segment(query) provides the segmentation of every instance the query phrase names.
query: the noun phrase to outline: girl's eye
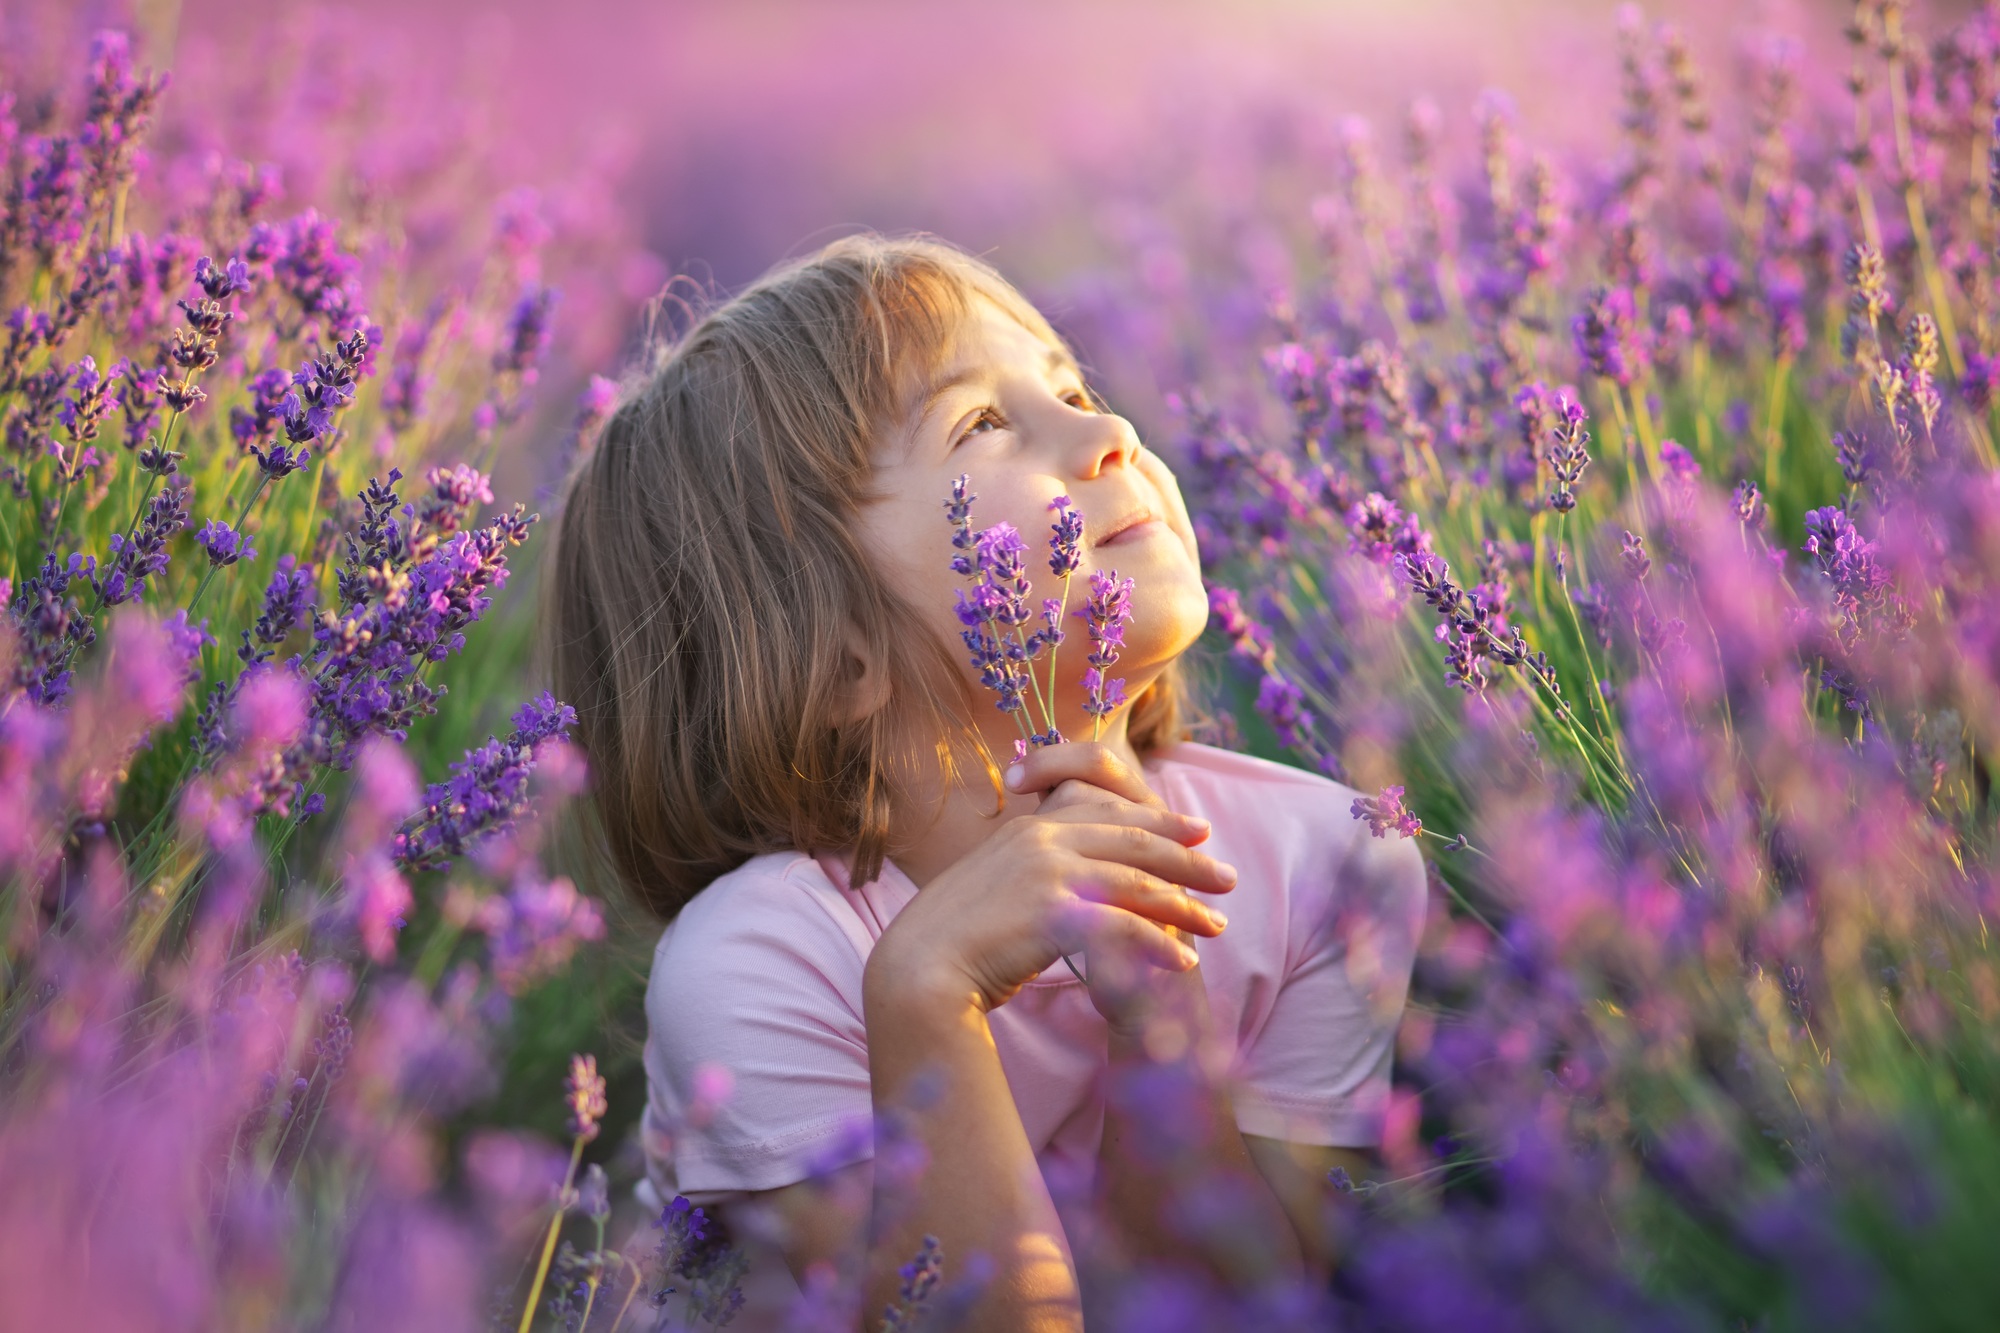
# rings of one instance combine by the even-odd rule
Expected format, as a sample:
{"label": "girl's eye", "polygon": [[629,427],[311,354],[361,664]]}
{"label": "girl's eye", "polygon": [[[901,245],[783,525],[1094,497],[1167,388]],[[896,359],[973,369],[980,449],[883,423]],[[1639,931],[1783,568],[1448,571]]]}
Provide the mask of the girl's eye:
{"label": "girl's eye", "polygon": [[981,410],[977,417],[971,422],[960,436],[960,440],[968,438],[989,426],[995,429],[1003,429],[1006,424],[1005,420],[995,409],[987,408]]}
{"label": "girl's eye", "polygon": [[1086,390],[1078,389],[1072,391],[1064,397],[1063,401],[1080,410],[1093,412],[1097,411],[1097,404],[1090,394]]}

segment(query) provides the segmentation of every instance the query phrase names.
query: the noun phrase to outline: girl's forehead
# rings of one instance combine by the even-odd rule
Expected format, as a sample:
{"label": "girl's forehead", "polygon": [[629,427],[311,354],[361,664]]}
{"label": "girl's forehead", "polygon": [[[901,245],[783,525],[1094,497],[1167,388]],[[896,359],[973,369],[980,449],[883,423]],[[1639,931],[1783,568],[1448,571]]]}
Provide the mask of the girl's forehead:
{"label": "girl's forehead", "polygon": [[940,345],[913,359],[903,404],[907,417],[919,417],[941,392],[1002,364],[1030,361],[1039,367],[1076,369],[1078,363],[1069,349],[1024,301],[1019,312],[982,293],[973,294],[964,312],[951,322]]}

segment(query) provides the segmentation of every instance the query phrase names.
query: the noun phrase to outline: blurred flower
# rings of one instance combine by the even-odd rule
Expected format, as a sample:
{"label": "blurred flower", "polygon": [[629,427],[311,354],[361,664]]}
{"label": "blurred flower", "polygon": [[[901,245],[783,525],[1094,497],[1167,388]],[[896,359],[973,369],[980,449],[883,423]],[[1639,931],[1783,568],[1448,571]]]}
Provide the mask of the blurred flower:
{"label": "blurred flower", "polygon": [[1415,837],[1422,830],[1422,821],[1403,805],[1404,787],[1400,785],[1387,786],[1377,797],[1361,796],[1352,803],[1351,812],[1353,817],[1367,821],[1372,837],[1383,838],[1392,830],[1404,837]]}
{"label": "blurred flower", "polygon": [[591,1055],[578,1055],[572,1058],[570,1073],[565,1083],[567,1104],[570,1114],[570,1131],[579,1139],[586,1141],[594,1139],[599,1131],[599,1123],[608,1110],[604,1081],[597,1071],[596,1058]]}

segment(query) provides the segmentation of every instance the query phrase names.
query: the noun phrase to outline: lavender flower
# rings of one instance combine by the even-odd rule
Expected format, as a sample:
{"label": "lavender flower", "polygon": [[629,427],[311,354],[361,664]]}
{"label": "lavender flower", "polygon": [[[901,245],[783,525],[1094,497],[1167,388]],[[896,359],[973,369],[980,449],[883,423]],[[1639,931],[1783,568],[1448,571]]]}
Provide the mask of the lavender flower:
{"label": "lavender flower", "polygon": [[1579,403],[1564,397],[1558,403],[1559,420],[1549,458],[1555,486],[1549,497],[1549,506],[1560,514],[1567,514],[1576,508],[1575,488],[1592,459],[1588,451],[1590,436],[1583,428],[1585,415]]}
{"label": "lavender flower", "polygon": [[1352,803],[1351,812],[1353,817],[1367,821],[1372,836],[1382,838],[1392,831],[1403,837],[1414,838],[1421,832],[1423,822],[1403,805],[1404,787],[1400,785],[1384,787],[1378,797],[1360,796]]}
{"label": "lavender flower", "polygon": [[1084,707],[1094,719],[1093,740],[1097,738],[1102,719],[1125,703],[1123,679],[1106,679],[1105,672],[1116,663],[1123,644],[1123,633],[1131,617],[1134,582],[1131,578],[1120,579],[1115,571],[1096,570],[1092,573],[1089,599],[1079,613],[1086,619],[1091,646],[1083,681],[1088,697]]}
{"label": "lavender flower", "polygon": [[1057,512],[1058,517],[1052,526],[1050,568],[1055,576],[1067,580],[1079,567],[1081,559],[1081,543],[1084,531],[1084,520],[1067,495],[1060,495],[1050,502],[1049,508]]}
{"label": "lavender flower", "polygon": [[[956,594],[956,613],[972,665],[979,669],[982,685],[995,692],[997,708],[1014,715],[1022,734],[1016,751],[1062,742],[1064,738],[1054,716],[1056,650],[1064,639],[1063,621],[1070,578],[1080,565],[1083,518],[1065,494],[1048,505],[1057,515],[1049,538],[1051,572],[1064,580],[1062,597],[1041,600],[1039,615],[1030,609],[1031,584],[1026,569],[1026,544],[1012,525],[1003,522],[978,532],[972,528],[970,477],[957,478],[944,507],[953,529],[951,569],[974,583]],[[1037,676],[1036,665],[1046,650],[1048,657],[1045,682]],[[1039,618],[1039,628],[1023,629]]]}
{"label": "lavender flower", "polygon": [[153,494],[138,526],[130,536],[117,532],[110,537],[111,556],[92,583],[102,605],[113,606],[145,596],[147,579],[163,573],[169,564],[168,541],[185,527],[190,517],[192,486],[178,478]]}
{"label": "lavender flower", "polygon": [[572,1058],[570,1072],[565,1082],[565,1103],[569,1112],[569,1129],[573,1136],[584,1143],[594,1140],[600,1132],[601,1121],[609,1110],[605,1080],[599,1075],[595,1055],[580,1054]]}
{"label": "lavender flower", "polygon": [[413,870],[449,868],[451,858],[508,829],[528,807],[527,791],[539,748],[548,741],[565,737],[577,718],[574,710],[545,692],[515,712],[515,731],[504,741],[493,738],[452,767],[452,778],[428,788],[422,808],[405,822],[395,838],[394,855],[399,864]]}
{"label": "lavender flower", "polygon": [[926,1323],[930,1301],[942,1279],[943,1261],[940,1242],[935,1236],[925,1234],[918,1254],[899,1269],[899,1285],[897,1302],[885,1308],[880,1326],[884,1333],[899,1333],[921,1327]]}
{"label": "lavender flower", "polygon": [[566,966],[583,943],[604,939],[605,924],[596,904],[565,878],[548,879],[524,872],[505,890],[468,907],[454,908],[447,914],[462,913],[471,927],[486,937],[491,975],[508,995],[520,995]]}
{"label": "lavender flower", "polygon": [[1626,574],[1635,582],[1644,580],[1651,569],[1651,561],[1647,553],[1643,536],[1628,531],[1624,533],[1622,541],[1622,558]]}
{"label": "lavender flower", "polygon": [[1636,328],[1638,318],[1631,289],[1623,286],[1605,286],[1595,290],[1573,327],[1577,353],[1591,373],[1625,388],[1631,386],[1644,368],[1647,354],[1640,334]]}
{"label": "lavender flower", "polygon": [[246,559],[253,559],[256,553],[247,536],[234,530],[222,520],[210,520],[195,532],[195,540],[206,552],[212,567],[225,567]]}

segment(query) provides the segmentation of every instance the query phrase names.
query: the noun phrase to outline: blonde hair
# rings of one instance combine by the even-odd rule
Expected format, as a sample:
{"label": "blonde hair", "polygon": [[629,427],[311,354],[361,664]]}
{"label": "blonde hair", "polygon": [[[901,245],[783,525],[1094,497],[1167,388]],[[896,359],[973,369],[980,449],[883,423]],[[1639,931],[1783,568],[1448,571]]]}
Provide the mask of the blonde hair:
{"label": "blonde hair", "polygon": [[[874,880],[889,852],[889,805],[897,736],[933,734],[949,782],[965,756],[984,766],[999,801],[998,771],[971,721],[975,693],[937,636],[911,632],[921,622],[855,543],[853,519],[868,497],[872,446],[906,411],[905,386],[936,375],[957,324],[984,296],[1056,347],[1064,344],[1045,319],[988,264],[935,240],[852,236],[779,268],[701,316],[678,339],[659,347],[570,475],[544,589],[543,639],[553,690],[578,710],[577,737],[593,772],[586,816],[622,882],[652,914],[668,920],[711,880],[760,852],[853,848],[855,884]],[[1141,753],[1181,739],[1178,674],[1172,668],[1133,701],[1128,735]],[[849,635],[888,673],[887,706],[850,720]]]}

